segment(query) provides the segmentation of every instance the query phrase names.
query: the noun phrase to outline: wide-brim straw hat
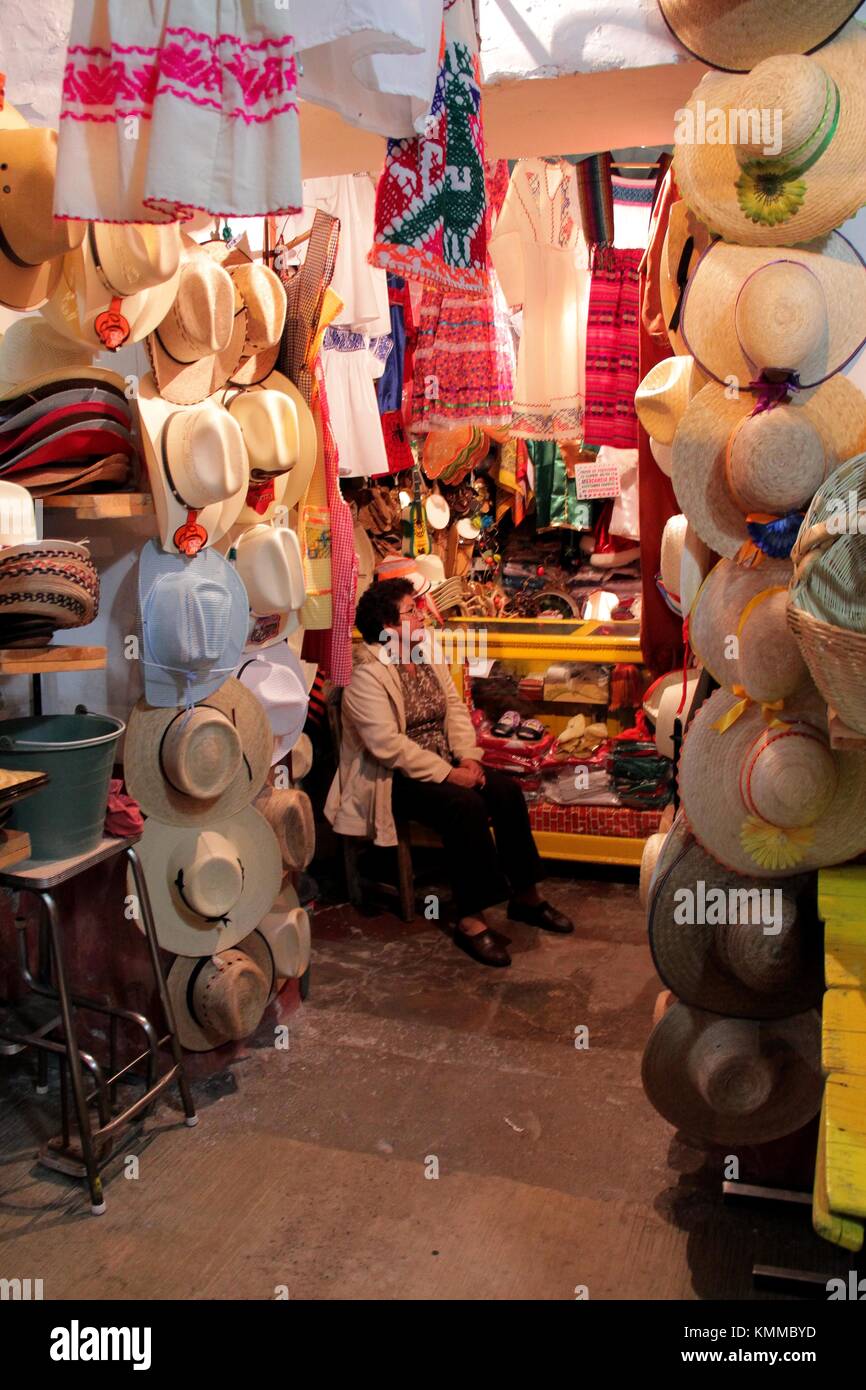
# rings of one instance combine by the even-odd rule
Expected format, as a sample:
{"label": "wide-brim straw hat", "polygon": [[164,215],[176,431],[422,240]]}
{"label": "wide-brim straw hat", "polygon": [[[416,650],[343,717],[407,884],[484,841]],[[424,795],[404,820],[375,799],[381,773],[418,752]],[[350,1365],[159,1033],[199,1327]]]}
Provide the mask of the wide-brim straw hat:
{"label": "wide-brim straw hat", "polygon": [[788,588],[794,572],[790,561],[768,559],[756,566],[744,566],[723,558],[704,580],[689,616],[689,643],[696,657],[719,685],[742,697],[764,704],[784,702],[810,682],[809,673],[787,621]]}
{"label": "wide-brim straw hat", "polygon": [[684,816],[679,815],[659,848],[647,894],[648,931],[655,967],[663,982],[686,1004],[721,1014],[755,1019],[783,1017],[820,1006],[823,992],[823,952],[815,901],[813,876],[802,874],[779,885],[760,877],[744,877],[726,870],[702,849],[691,833]]}
{"label": "wide-brim straw hat", "polygon": [[14,310],[23,311],[37,308],[46,302],[59,283],[64,255],[82,243],[87,225],[76,221],[58,221],[52,216],[58,137],[54,130],[25,126],[18,128],[0,125],[0,166],[3,172],[3,195],[0,210],[0,303]]}
{"label": "wide-brim straw hat", "polygon": [[658,0],[662,15],[677,40],[697,58],[710,66],[727,71],[746,72],[764,59],[779,54],[801,54],[810,53],[828,43],[857,11],[861,0],[789,0],[781,7],[776,0]]}
{"label": "wide-brim straw hat", "polygon": [[[825,477],[841,462],[866,448],[866,397],[847,377],[835,376],[815,390],[753,417],[754,397],[747,392],[731,399],[724,388],[712,382],[695,395],[682,418],[673,444],[672,480],[679,504],[700,537],[719,555],[734,559],[749,539],[746,516],[751,512],[781,515],[807,506]],[[824,459],[815,448],[815,434],[823,446]],[[732,494],[731,481],[739,483],[740,495]]]}
{"label": "wide-brim straw hat", "polygon": [[306,793],[299,789],[290,787],[279,789],[273,786],[265,786],[255,801],[256,807],[268,822],[275,834],[279,843],[284,867],[300,872],[307,868],[315,852],[315,826],[311,802]]}
{"label": "wide-brim straw hat", "polygon": [[[227,392],[226,398],[227,407],[240,424],[250,456],[251,482],[271,480],[274,488],[274,503],[291,511],[306,495],[314,472],[319,446],[319,426],[301,392],[289,378],[277,371],[272,371],[261,383],[238,392]],[[292,418],[291,425],[270,409],[268,393],[276,393],[286,398]],[[238,520],[252,525],[270,518],[255,512],[248,502]],[[279,461],[289,459],[292,463],[286,468]]]}
{"label": "wide-brim straw hat", "polygon": [[272,646],[242,663],[235,672],[236,678],[252,691],[263,707],[269,720],[274,738],[272,765],[278,762],[295,747],[302,735],[309,708],[308,682],[301,661],[293,650],[284,642]]}
{"label": "wide-brim straw hat", "polygon": [[672,444],[679,422],[690,401],[707,381],[690,356],[672,356],[656,364],[642,380],[635,395],[635,408],[639,421],[650,437],[665,445]]}
{"label": "wide-brim straw hat", "polygon": [[680,757],[678,779],[682,807],[697,841],[720,863],[737,873],[782,879],[807,870],[844,863],[866,851],[866,753],[830,749],[825,705],[814,691],[790,699],[782,712],[765,714],[760,705],[746,704],[727,690],[718,690],[704,702],[689,725]]}
{"label": "wide-brim straw hat", "polygon": [[131,479],[131,459],[125,454],[111,454],[86,466],[74,465],[67,467],[45,466],[22,470],[15,475],[37,500],[69,492],[85,493],[104,489],[118,490]]}
{"label": "wide-brim straw hat", "polygon": [[660,579],[671,607],[683,617],[687,617],[699,589],[711,566],[709,549],[689,522],[685,515],[677,514],[667,520],[662,533],[660,552]]}
{"label": "wide-brim straw hat", "polygon": [[93,388],[108,393],[116,393],[119,400],[127,401],[125,380],[113,371],[83,364],[73,363],[69,365],[54,366],[22,382],[12,381],[0,391],[0,402],[4,416],[12,415],[36,402],[70,390],[86,391]]}
{"label": "wide-brim straw hat", "polygon": [[648,1100],[667,1121],[688,1136],[724,1145],[765,1143],[796,1132],[814,1118],[820,1108],[823,1086],[820,1052],[821,1043],[820,1016],[815,1010],[779,1019],[762,1021],[724,1017],[676,1002],[658,1020],[647,1043],[642,1062],[642,1081]]}
{"label": "wide-brim straw hat", "polygon": [[681,668],[665,674],[654,681],[645,692],[642,704],[644,712],[653,725],[657,749],[660,755],[673,759],[674,754],[673,736],[675,720],[679,719],[684,731],[696,697],[701,674],[699,669],[690,669],[685,674]]}
{"label": "wide-brim straw hat", "polygon": [[678,355],[689,355],[681,330],[681,311],[688,280],[712,239],[708,230],[681,199],[671,205],[668,224],[663,243],[659,272],[659,294],[666,332],[672,351]]}
{"label": "wide-brim straw hat", "polygon": [[740,392],[752,392],[761,374],[784,380],[791,373],[797,374],[799,388],[813,388],[843,369],[866,343],[866,265],[857,250],[836,231],[823,240],[774,250],[715,241],[702,256],[688,284],[683,305],[683,334],[688,348],[703,371],[722,385],[736,384]]}
{"label": "wide-brim straw hat", "polygon": [[167,983],[180,1045],[188,1050],[201,1052],[211,1050],[230,1041],[240,1041],[252,1034],[260,1023],[276,981],[275,966],[270,946],[258,928],[230,949],[197,959],[177,957],[168,973]]}
{"label": "wide-brim straw hat", "polygon": [[171,825],[201,825],[228,818],[253,802],[265,783],[271,764],[272,734],[265,710],[252,693],[234,678],[229,678],[207,699],[198,703],[192,711],[152,707],[140,699],[129,717],[124,749],[124,773],[128,791],[145,813]]}
{"label": "wide-brim straw hat", "polygon": [[269,945],[273,956],[277,980],[298,978],[304,975],[310,964],[311,950],[310,920],[307,912],[301,907],[296,891],[287,883],[274,904],[272,910],[262,921],[258,929]]}
{"label": "wide-brim straw hat", "polygon": [[[179,248],[174,273],[163,282],[121,299],[120,309],[126,328],[118,327],[115,336],[101,337],[96,324],[109,312],[114,296],[107,286],[94,257],[92,238],[86,237],[81,246],[63,256],[59,281],[51,296],[42,307],[42,314],[60,334],[84,344],[95,352],[102,352],[144,340],[162,322],[175,298],[180,277]],[[177,237],[177,225],[170,224],[150,229],[165,239]]]}
{"label": "wide-brim straw hat", "polygon": [[650,886],[661,851],[667,836],[665,832],[658,832],[648,836],[644,844],[640,865],[639,886],[639,900],[641,907],[646,908],[649,900]]}
{"label": "wide-brim straw hat", "polygon": [[186,248],[181,263],[177,292],[164,318],[145,342],[160,396],[176,404],[190,405],[204,401],[225,386],[241,361],[246,333],[246,315],[242,301],[228,272],[191,242]]}
{"label": "wide-brim straw hat", "polygon": [[[230,949],[250,933],[270,910],[280,890],[284,872],[277,840],[266,820],[251,806],[231,818],[200,827],[169,825],[152,817],[147,819],[137,850],[145,872],[160,947],[180,955],[198,957]],[[208,911],[195,910],[189,903],[188,875],[195,868],[208,896]],[[135,887],[130,878],[129,892],[135,895]],[[185,867],[187,875],[179,884],[178,880]]]}
{"label": "wide-brim straw hat", "polygon": [[233,245],[214,238],[200,244],[202,250],[224,267],[232,277],[246,312],[247,334],[240,363],[232,373],[231,384],[241,386],[260,385],[276,367],[281,348],[287,310],[286,292],[279,277],[270,267],[254,258],[246,232]]}
{"label": "wide-brim straw hat", "polygon": [[[832,42],[810,57],[790,51],[764,59],[746,75],[707,74],[698,85],[678,121],[673,169],[680,195],[712,232],[740,245],[778,247],[798,245],[826,235],[855,214],[866,199],[866,173],[861,153],[866,122],[866,87],[862,81],[866,55],[866,30],[856,21],[847,25]],[[761,131],[761,114],[780,118]],[[768,156],[765,151],[779,140],[782,148]],[[723,142],[712,144],[708,138],[720,133]],[[787,7],[776,7],[776,13],[784,14]]]}
{"label": "wide-brim straw hat", "polygon": [[43,376],[49,370],[91,367],[94,355],[83,345],[58,334],[43,317],[34,315],[15,320],[0,338],[0,392],[5,393],[14,388],[23,388],[29,381]]}

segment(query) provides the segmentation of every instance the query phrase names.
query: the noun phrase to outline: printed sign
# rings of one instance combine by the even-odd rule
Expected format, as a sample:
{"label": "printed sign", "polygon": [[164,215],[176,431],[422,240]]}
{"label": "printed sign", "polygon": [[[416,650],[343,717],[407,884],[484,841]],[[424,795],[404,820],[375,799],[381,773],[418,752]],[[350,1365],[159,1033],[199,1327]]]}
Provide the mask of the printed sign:
{"label": "printed sign", "polygon": [[574,474],[577,499],[614,498],[620,496],[621,488],[619,466],[615,463],[594,463],[575,466]]}

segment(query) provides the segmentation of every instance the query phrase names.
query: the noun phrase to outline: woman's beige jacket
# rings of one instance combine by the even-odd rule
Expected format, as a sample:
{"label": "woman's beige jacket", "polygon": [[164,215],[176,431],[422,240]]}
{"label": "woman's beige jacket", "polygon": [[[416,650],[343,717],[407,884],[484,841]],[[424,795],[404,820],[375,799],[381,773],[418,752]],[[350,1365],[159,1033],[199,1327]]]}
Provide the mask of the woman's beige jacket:
{"label": "woman's beige jacket", "polygon": [[[357,649],[352,679],[342,698],[342,742],[339,768],[326,800],[325,813],[337,833],[368,838],[378,845],[391,846],[398,842],[391,806],[391,783],[394,769],[421,781],[444,782],[453,765],[414,743],[406,734],[406,719],[399,669],[383,659],[384,649],[361,643]],[[470,718],[445,664],[432,665],[446,696],[445,734],[457,762],[465,758],[482,759]]]}

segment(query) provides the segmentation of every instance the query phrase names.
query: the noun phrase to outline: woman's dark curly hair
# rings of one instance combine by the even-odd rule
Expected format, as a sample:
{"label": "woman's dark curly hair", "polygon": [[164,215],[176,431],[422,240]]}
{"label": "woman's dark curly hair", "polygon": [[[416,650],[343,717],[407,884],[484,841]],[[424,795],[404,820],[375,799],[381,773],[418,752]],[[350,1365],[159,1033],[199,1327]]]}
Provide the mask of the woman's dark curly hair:
{"label": "woman's dark curly hair", "polygon": [[364,592],[358,603],[356,613],[356,625],[366,643],[375,644],[382,640],[382,633],[386,627],[398,627],[400,623],[400,604],[405,597],[414,593],[413,584],[403,577],[375,582]]}

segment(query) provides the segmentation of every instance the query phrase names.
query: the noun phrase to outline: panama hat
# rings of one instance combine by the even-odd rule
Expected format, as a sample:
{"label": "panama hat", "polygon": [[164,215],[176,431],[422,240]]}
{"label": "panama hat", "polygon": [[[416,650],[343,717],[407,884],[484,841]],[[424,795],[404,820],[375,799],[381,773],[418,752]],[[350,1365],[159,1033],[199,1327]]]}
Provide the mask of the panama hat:
{"label": "panama hat", "polygon": [[644,712],[653,725],[657,750],[662,756],[673,759],[674,755],[673,735],[675,719],[679,719],[684,730],[690,715],[697,693],[701,673],[696,668],[685,673],[680,669],[668,673],[658,678],[649,686],[644,695],[642,705]]}
{"label": "panama hat", "polygon": [[153,539],[143,547],[139,562],[139,590],[145,687],[145,697],[150,705],[162,708],[196,704],[214,693],[237,668],[247,631],[248,608],[245,588],[232,566],[217,552],[208,548],[191,559],[163,551]]}
{"label": "panama hat", "polygon": [[635,408],[639,421],[649,436],[663,444],[671,445],[679,422],[689,402],[706,381],[690,356],[673,356],[658,362],[643,379],[635,395]]}
{"label": "panama hat", "polygon": [[180,1044],[187,1050],[200,1052],[212,1050],[230,1041],[240,1041],[250,1036],[260,1023],[276,983],[275,966],[270,946],[258,928],[231,948],[196,959],[177,957],[168,973],[167,984]]}
{"label": "panama hat", "polygon": [[676,514],[666,522],[661,537],[659,586],[670,608],[679,615],[687,617],[699,588],[710,568],[710,554],[708,548],[683,514]]}
{"label": "panama hat", "polygon": [[642,908],[646,909],[649,899],[649,892],[656,865],[663,845],[667,837],[667,832],[658,832],[648,836],[644,843],[641,859],[639,875],[639,901]]}
{"label": "panama hat", "polygon": [[[760,61],[745,75],[709,74],[702,79],[678,120],[673,169],[680,195],[712,231],[739,245],[779,247],[805,243],[826,235],[856,213],[866,200],[866,170],[862,156],[863,131],[866,126],[866,90],[862,79],[866,55],[866,30],[856,21],[847,25],[832,42],[811,57],[786,51]],[[775,115],[771,129],[759,118],[765,113]],[[768,155],[765,151],[778,143],[779,148]]]}
{"label": "panama hat", "polygon": [[242,663],[236,672],[236,676],[256,697],[265,709],[274,738],[272,765],[280,761],[298,742],[306,722],[309,704],[308,685],[301,662],[285,641],[272,646]]}
{"label": "panama hat", "polygon": [[[143,340],[163,321],[175,298],[180,278],[181,241],[178,225],[123,224],[109,226],[91,223],[83,244],[63,257],[60,281],[41,311],[58,332],[97,351],[115,351],[126,344]],[[101,257],[107,256],[108,271]]]}
{"label": "panama hat", "polygon": [[757,566],[744,566],[723,558],[705,579],[693,606],[689,622],[689,642],[693,652],[719,685],[746,699],[766,704],[781,704],[809,683],[808,671],[787,621],[788,588],[793,575],[793,566],[789,560],[768,560]]}
{"label": "panama hat", "polygon": [[820,1015],[814,1010],[779,1019],[762,1021],[725,1017],[676,1002],[664,1013],[649,1036],[642,1062],[642,1082],[648,1100],[669,1123],[691,1137],[718,1144],[760,1144],[792,1134],[810,1121],[820,1109],[823,1084],[820,1055],[821,1040]]}
{"label": "panama hat", "polygon": [[58,139],[56,131],[26,127],[16,129],[0,127],[0,166],[3,176],[0,186],[0,303],[17,310],[35,309],[46,302],[60,280],[63,256],[81,243],[85,234],[85,224],[73,221],[56,221],[52,215]]}
{"label": "panama hat", "polygon": [[662,15],[675,37],[693,55],[710,66],[729,71],[746,72],[764,59],[777,54],[807,54],[828,43],[857,11],[860,0],[790,0],[782,7],[777,0],[658,0]]}
{"label": "panama hat", "polygon": [[262,790],[255,803],[256,807],[268,822],[277,837],[284,867],[301,872],[307,868],[315,852],[315,827],[311,802],[306,793],[294,787],[279,789],[268,785]]}
{"label": "panama hat", "polygon": [[249,933],[270,910],[282,883],[282,867],[278,843],[269,825],[255,809],[248,806],[231,818],[209,823],[206,827],[169,825],[149,816],[137,848],[145,874],[160,946],[179,955],[200,957],[233,947]]}
{"label": "panama hat", "polygon": [[724,385],[733,380],[740,391],[767,389],[766,383],[791,381],[799,388],[815,387],[842,369],[866,343],[866,263],[846,238],[835,232],[823,240],[773,251],[758,247],[714,242],[702,256],[687,287],[683,308],[683,335],[701,370]]}
{"label": "panama hat", "polygon": [[83,344],[77,343],[57,333],[43,317],[34,315],[15,320],[0,338],[0,392],[6,393],[11,388],[24,386],[32,379],[42,377],[48,369],[90,367],[94,356]]}
{"label": "panama hat", "polygon": [[232,549],[237,569],[248,595],[250,615],[250,626],[245,651],[252,652],[275,645],[299,626],[297,614],[306,599],[306,587],[299,541],[295,532],[286,527],[262,524],[241,532]]}
{"label": "panama hat", "polygon": [[158,393],[154,379],[149,373],[140,383],[138,401],[144,447],[161,544],[168,550],[190,554],[221,539],[235,522],[243,506],[249,482],[248,459],[241,428],[215,397],[193,406],[177,406],[164,400]]}
{"label": "panama hat", "polygon": [[200,249],[209,255],[230,274],[246,314],[246,334],[241,362],[232,374],[231,384],[245,386],[261,384],[275,367],[280,352],[287,311],[286,292],[278,275],[269,267],[254,258],[245,232],[240,238],[233,242],[212,239],[200,244]]}
{"label": "panama hat", "polygon": [[272,372],[261,385],[226,395],[226,406],[241,427],[249,454],[251,479],[254,484],[288,475],[279,499],[282,505],[291,510],[305,494],[314,470],[317,453],[316,425],[308,404],[294,383],[278,372]]}
{"label": "panama hat", "polygon": [[36,518],[32,495],[23,486],[7,481],[0,481],[0,547],[12,546],[37,540]]}
{"label": "panama hat", "polygon": [[272,735],[266,712],[253,694],[238,681],[230,677],[209,697],[187,710],[153,707],[141,699],[130,714],[124,748],[124,771],[127,788],[146,816],[154,816],[166,824],[200,825],[226,819],[252,803],[262,788],[271,765]]}
{"label": "panama hat", "polygon": [[662,251],[659,270],[659,295],[667,336],[672,349],[677,355],[688,355],[688,349],[681,333],[681,314],[686,286],[701,256],[713,240],[709,231],[681,199],[671,205]]}
{"label": "panama hat", "polygon": [[245,312],[230,275],[210,257],[197,249],[186,249],[182,258],[176,294],[165,317],[147,340],[147,348],[160,396],[176,404],[189,405],[202,402],[224,386],[240,362],[246,330]]}
{"label": "panama hat", "polygon": [[[746,393],[733,398],[718,384],[710,383],[697,394],[682,417],[673,446],[672,479],[679,504],[702,539],[718,554],[733,559],[750,538],[747,517],[756,516],[765,522],[804,510],[826,477],[839,463],[866,448],[866,396],[844,376],[834,376],[813,392],[754,415],[754,397]],[[790,540],[796,537],[796,522]]]}
{"label": "panama hat", "polygon": [[703,704],[689,725],[679,764],[679,789],[683,809],[698,842],[722,864],[739,873],[781,878],[803,871],[843,863],[866,851],[866,753],[830,749],[825,705],[811,689],[786,702],[785,709],[768,720],[758,704],[745,704],[729,691],[719,689]]}
{"label": "panama hat", "polygon": [[276,980],[301,977],[309,967],[311,951],[310,920],[306,911],[300,906],[297,894],[291,886],[286,885],[269,913],[263,919],[258,929],[269,945],[274,961]]}
{"label": "panama hat", "polygon": [[740,876],[724,869],[696,842],[683,815],[678,816],[659,850],[647,899],[649,940],[656,969],[664,983],[686,1004],[726,1015],[757,1019],[782,1017],[820,1006],[823,990],[823,951],[814,895],[814,878],[804,874],[775,885],[769,879]]}

